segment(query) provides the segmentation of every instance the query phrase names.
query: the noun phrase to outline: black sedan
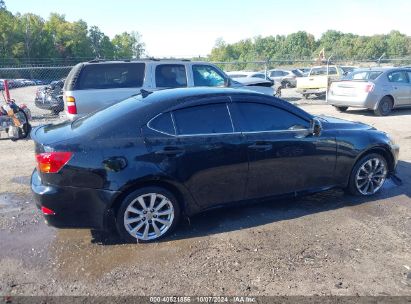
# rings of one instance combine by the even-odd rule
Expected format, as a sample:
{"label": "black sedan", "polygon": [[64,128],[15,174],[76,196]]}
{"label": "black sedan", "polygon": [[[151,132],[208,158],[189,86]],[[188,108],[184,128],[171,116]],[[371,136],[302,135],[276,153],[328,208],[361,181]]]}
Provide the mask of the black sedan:
{"label": "black sedan", "polygon": [[127,241],[148,241],[160,239],[175,227],[182,215],[188,216],[216,206],[279,196],[305,194],[337,187],[344,188],[353,194],[366,196],[375,194],[395,171],[399,148],[388,135],[367,125],[328,117],[315,117],[285,101],[249,91],[230,89],[194,88],[166,90],[152,93],[145,91],[110,107],[74,121],[39,127],[32,132],[38,166],[33,172],[31,184],[38,205],[50,225],[63,228],[70,227],[104,229],[114,222],[119,233]]}

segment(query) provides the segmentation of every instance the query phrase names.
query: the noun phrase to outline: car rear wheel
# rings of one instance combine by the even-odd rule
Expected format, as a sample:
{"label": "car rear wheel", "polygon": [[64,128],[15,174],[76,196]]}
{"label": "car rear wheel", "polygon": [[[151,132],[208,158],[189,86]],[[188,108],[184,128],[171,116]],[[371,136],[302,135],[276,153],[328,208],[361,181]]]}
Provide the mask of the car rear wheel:
{"label": "car rear wheel", "polygon": [[155,241],[169,234],[175,227],[179,221],[180,213],[179,204],[171,192],[159,187],[146,187],[130,193],[123,201],[117,214],[117,228],[119,233],[126,242],[146,242]]}
{"label": "car rear wheel", "polygon": [[388,171],[387,162],[383,156],[379,154],[373,153],[365,156],[358,161],[354,167],[351,174],[348,189],[351,194],[356,195],[367,196],[372,195],[378,192],[381,188],[386,180]]}
{"label": "car rear wheel", "polygon": [[382,98],[378,105],[377,109],[375,110],[374,111],[375,115],[380,116],[385,116],[389,114],[392,110],[393,106],[393,102],[391,98],[387,96],[386,96]]}
{"label": "car rear wheel", "polygon": [[340,112],[346,112],[348,108],[347,106],[335,106],[336,109]]}

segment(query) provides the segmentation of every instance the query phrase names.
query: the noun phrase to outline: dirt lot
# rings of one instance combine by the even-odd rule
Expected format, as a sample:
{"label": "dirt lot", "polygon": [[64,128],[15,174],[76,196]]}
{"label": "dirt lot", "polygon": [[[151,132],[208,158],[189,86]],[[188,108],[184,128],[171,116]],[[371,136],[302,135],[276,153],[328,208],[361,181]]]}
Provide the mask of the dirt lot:
{"label": "dirt lot", "polygon": [[[411,110],[396,111],[389,117],[376,117],[366,111],[357,110],[341,113],[320,101],[301,102],[290,94],[289,98],[311,113],[332,115],[351,120],[362,121],[390,133],[401,146],[398,175],[404,182],[400,187],[389,180],[379,195],[366,199],[348,196],[338,189],[293,200],[281,200],[257,205],[211,211],[192,218],[190,222],[184,222],[171,237],[157,244],[127,245],[118,244],[114,236],[86,230],[58,230],[46,226],[34,204],[29,185],[30,175],[34,166],[33,145],[29,139],[15,142],[0,140],[0,295],[234,295],[411,295]],[[36,110],[29,102],[33,95],[34,87],[12,91],[13,96],[19,101],[28,103],[33,110],[34,125],[54,120],[43,111]]]}

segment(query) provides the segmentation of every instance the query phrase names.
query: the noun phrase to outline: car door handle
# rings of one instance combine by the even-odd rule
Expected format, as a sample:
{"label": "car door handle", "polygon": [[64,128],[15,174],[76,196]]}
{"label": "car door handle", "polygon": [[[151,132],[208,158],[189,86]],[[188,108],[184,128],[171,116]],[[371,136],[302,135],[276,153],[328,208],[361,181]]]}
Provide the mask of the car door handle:
{"label": "car door handle", "polygon": [[262,151],[266,151],[272,148],[272,145],[270,143],[262,141],[258,141],[252,144],[247,147],[254,150]]}
{"label": "car door handle", "polygon": [[161,150],[155,152],[155,154],[171,156],[174,156],[180,154],[184,152],[184,149],[178,147],[168,146],[169,147],[165,147]]}

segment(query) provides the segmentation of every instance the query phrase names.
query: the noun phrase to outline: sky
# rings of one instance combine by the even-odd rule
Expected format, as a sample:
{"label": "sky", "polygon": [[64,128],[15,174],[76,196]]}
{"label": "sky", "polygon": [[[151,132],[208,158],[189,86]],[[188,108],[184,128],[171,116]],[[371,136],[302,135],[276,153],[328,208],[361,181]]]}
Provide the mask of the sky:
{"label": "sky", "polygon": [[126,31],[138,31],[146,45],[147,55],[157,57],[185,57],[204,56],[209,54],[217,38],[221,38],[230,43],[257,36],[284,35],[303,30],[308,32],[319,38],[326,30],[331,29],[363,35],[381,34],[396,30],[411,36],[411,0],[281,0],[209,0],[205,1],[189,0],[119,0],[115,1],[99,0],[5,0],[7,9],[14,13],[33,13],[41,16],[45,19],[53,12],[65,15],[67,20],[74,21],[81,19],[87,22],[89,26],[96,25],[106,34],[112,38],[116,34]]}

